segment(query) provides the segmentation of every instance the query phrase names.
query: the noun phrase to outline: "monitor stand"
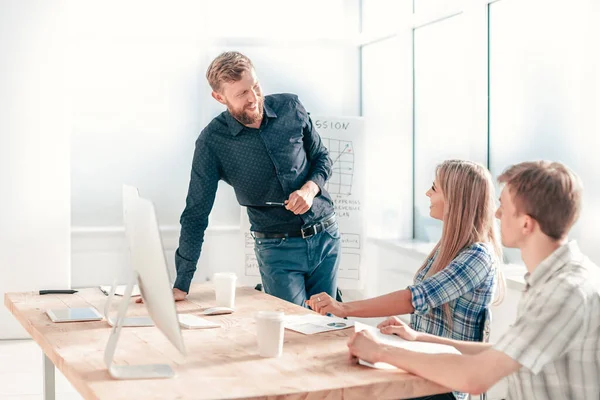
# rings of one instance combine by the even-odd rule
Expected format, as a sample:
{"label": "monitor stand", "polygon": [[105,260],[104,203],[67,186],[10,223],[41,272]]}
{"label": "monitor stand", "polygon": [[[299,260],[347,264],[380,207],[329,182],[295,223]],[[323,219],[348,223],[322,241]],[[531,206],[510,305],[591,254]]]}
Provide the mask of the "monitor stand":
{"label": "monitor stand", "polygon": [[[125,317],[122,326],[127,327],[147,327],[154,326],[152,319],[148,316],[139,316],[135,317]],[[104,314],[106,319],[110,326],[114,327],[116,325],[116,321],[110,316],[110,306],[115,296],[117,285],[115,280],[113,284],[104,307]]]}
{"label": "monitor stand", "polygon": [[131,365],[113,365],[113,359],[115,354],[116,348],[127,310],[131,297],[135,281],[137,281],[137,273],[134,272],[135,276],[126,287],[124,295],[119,307],[116,323],[113,325],[109,339],[104,354],[104,360],[111,377],[117,379],[157,379],[172,378],[175,374],[173,370],[169,365],[165,364]]}

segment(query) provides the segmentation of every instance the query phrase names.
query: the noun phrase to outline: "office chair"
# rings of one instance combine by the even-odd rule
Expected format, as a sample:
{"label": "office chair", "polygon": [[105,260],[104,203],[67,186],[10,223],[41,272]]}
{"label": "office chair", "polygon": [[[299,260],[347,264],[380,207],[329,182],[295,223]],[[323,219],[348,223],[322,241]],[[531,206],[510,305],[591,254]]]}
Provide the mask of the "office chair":
{"label": "office chair", "polygon": [[[488,343],[490,339],[491,325],[491,312],[489,308],[485,308],[482,313],[480,319],[480,326],[482,327],[481,331],[480,342],[484,343]],[[487,400],[487,393],[484,392],[479,395],[480,400]],[[469,400],[472,400],[472,396],[473,395],[469,394]]]}

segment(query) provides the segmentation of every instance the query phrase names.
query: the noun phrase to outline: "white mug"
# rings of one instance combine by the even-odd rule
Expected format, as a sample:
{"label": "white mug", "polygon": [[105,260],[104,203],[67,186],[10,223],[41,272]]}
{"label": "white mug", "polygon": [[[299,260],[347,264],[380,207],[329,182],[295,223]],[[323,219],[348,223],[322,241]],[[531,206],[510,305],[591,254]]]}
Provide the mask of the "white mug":
{"label": "white mug", "polygon": [[236,283],[237,277],[235,273],[215,273],[213,277],[215,285],[216,302],[216,306],[228,307],[233,309],[235,304],[235,295]]}
{"label": "white mug", "polygon": [[284,337],[284,312],[264,311],[260,311],[255,314],[255,318],[257,327],[257,338],[259,354],[262,357],[279,357],[282,353]]}

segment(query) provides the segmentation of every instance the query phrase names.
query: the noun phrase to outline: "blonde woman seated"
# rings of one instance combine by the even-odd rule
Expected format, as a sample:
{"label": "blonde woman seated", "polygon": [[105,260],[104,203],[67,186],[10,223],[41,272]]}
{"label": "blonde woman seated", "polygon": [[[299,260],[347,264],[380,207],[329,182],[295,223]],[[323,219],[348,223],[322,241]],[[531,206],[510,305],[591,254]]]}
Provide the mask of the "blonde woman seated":
{"label": "blonde woman seated", "polygon": [[[449,160],[438,166],[433,184],[426,194],[430,200],[430,217],[443,221],[442,237],[414,277],[414,284],[405,289],[367,300],[344,303],[338,302],[325,293],[315,294],[306,302],[312,309],[324,315],[329,313],[339,317],[384,317],[403,314],[411,314],[410,326],[417,331],[459,340],[480,341],[483,334],[482,317],[492,302],[499,277],[496,267],[501,259],[501,250],[494,224],[495,202],[495,192],[491,175],[487,169],[480,165],[469,161]],[[453,398],[452,394],[446,394],[435,398]],[[454,393],[456,398],[464,398],[462,393]]]}

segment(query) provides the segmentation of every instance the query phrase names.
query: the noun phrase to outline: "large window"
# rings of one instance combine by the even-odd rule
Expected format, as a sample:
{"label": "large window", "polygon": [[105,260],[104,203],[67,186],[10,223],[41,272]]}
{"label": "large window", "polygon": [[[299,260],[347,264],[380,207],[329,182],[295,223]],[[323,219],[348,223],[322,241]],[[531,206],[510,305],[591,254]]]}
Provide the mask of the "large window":
{"label": "large window", "polygon": [[[508,166],[525,160],[546,159],[564,162],[580,175],[584,184],[583,212],[572,236],[578,240],[583,250],[596,261],[600,261],[600,249],[597,245],[600,237],[600,159],[597,154],[600,144],[599,120],[600,110],[600,72],[598,63],[600,55],[593,30],[596,23],[590,16],[595,14],[581,2],[566,6],[551,2],[540,4],[503,0],[490,5],[490,167],[493,174],[498,175]],[[518,254],[511,252],[509,256],[513,262],[518,260]]]}
{"label": "large window", "polygon": [[485,132],[475,129],[471,123],[473,117],[470,102],[473,95],[470,89],[472,67],[467,56],[470,49],[466,39],[465,16],[461,14],[415,29],[414,34],[414,102],[415,106],[414,123],[415,146],[414,157],[415,180],[414,185],[414,212],[415,226],[414,235],[416,239],[427,241],[438,241],[441,234],[441,222],[433,219],[429,216],[429,200],[424,193],[430,188],[435,177],[435,169],[438,164],[447,159],[467,159],[485,164],[487,151]]}
{"label": "large window", "polygon": [[[495,178],[511,164],[527,160],[546,159],[562,161],[580,175],[584,184],[583,212],[572,233],[583,249],[595,262],[600,262],[600,248],[596,245],[600,239],[600,158],[596,155],[600,144],[600,48],[596,42],[600,32],[597,20],[600,13],[600,2],[590,1],[568,3],[533,0],[463,1],[442,1],[414,0],[414,10],[384,8],[385,2],[372,0],[363,2],[363,26],[377,32],[377,17],[385,28],[395,19],[394,33],[377,47],[370,43],[363,47],[363,113],[367,120],[369,143],[375,154],[385,154],[379,138],[394,125],[394,118],[374,112],[395,99],[390,93],[403,89],[392,82],[384,89],[370,87],[377,79],[375,66],[393,66],[399,74],[404,74],[406,59],[411,64],[414,79],[409,99],[400,94],[403,103],[397,102],[400,117],[405,115],[405,102],[414,107],[411,120],[412,142],[397,131],[404,139],[403,146],[412,144],[414,180],[409,195],[414,196],[408,217],[406,207],[389,211],[388,225],[406,223],[414,215],[414,230],[407,236],[389,226],[379,230],[392,239],[409,237],[424,241],[438,241],[441,224],[428,217],[429,202],[424,194],[434,177],[435,166],[447,158],[465,158],[487,165]],[[382,157],[375,159],[373,166],[381,173],[368,175],[378,184],[373,196],[382,198],[387,192],[405,200],[407,187],[396,192],[382,188],[384,180],[396,174],[384,172]],[[521,262],[517,251],[507,251],[509,261]],[[405,37],[407,31],[411,32],[411,43],[396,39]],[[382,210],[392,210],[386,202]]]}

